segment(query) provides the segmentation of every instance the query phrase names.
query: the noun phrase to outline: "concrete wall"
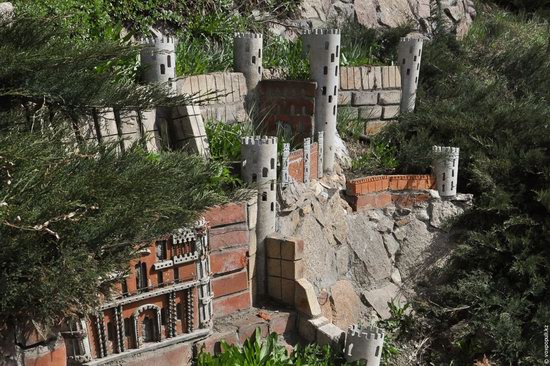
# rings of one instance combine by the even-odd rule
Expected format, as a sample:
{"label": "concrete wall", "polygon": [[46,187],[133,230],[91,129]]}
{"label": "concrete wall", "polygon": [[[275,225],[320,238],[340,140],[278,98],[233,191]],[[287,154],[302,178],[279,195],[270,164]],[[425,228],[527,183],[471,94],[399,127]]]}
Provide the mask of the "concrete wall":
{"label": "concrete wall", "polygon": [[340,107],[340,113],[349,113],[351,117],[365,120],[365,134],[372,134],[378,132],[382,127],[395,120],[399,113],[401,97],[401,81],[400,70],[398,66],[363,66],[359,67],[342,67],[340,77],[340,90],[338,103]]}

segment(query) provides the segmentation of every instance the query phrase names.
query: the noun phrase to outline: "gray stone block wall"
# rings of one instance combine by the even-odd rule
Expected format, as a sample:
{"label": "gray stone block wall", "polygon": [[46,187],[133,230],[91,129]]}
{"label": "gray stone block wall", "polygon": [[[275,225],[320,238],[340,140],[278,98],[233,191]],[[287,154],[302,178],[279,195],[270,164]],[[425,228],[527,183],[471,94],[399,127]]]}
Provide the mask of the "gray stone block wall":
{"label": "gray stone block wall", "polygon": [[342,67],[340,78],[340,90],[338,98],[338,105],[345,108],[350,117],[365,120],[365,133],[369,134],[374,133],[387,124],[395,121],[399,114],[399,107],[401,100],[401,75],[399,66],[361,66],[359,67]]}

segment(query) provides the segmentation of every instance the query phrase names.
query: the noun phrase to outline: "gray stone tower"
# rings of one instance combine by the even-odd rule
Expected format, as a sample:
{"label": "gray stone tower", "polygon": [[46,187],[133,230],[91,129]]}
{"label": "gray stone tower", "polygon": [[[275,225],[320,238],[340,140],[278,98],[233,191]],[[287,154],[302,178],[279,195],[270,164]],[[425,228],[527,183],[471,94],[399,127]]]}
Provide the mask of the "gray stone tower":
{"label": "gray stone tower", "polygon": [[436,155],[433,163],[434,173],[436,180],[436,187],[441,197],[451,197],[456,196],[457,190],[458,167],[459,153],[459,147],[448,147],[434,146],[433,151]]}
{"label": "gray stone tower", "polygon": [[324,145],[323,149],[324,161],[324,170],[328,172],[332,172],[334,165],[335,157],[336,123],[339,82],[340,29],[315,29],[310,31],[306,31],[302,36],[304,51],[309,56],[311,77],[318,84],[315,100],[315,132],[324,132]]}
{"label": "gray stone tower", "polygon": [[145,82],[152,83],[167,83],[169,87],[175,91],[175,82],[173,82],[176,76],[176,55],[175,50],[176,46],[174,38],[155,29],[151,29],[151,35],[141,41],[145,45],[140,54],[141,63],[145,68],[143,77]]}
{"label": "gray stone tower", "polygon": [[406,38],[401,38],[398,49],[398,64],[400,65],[401,75],[402,93],[400,111],[402,113],[412,112],[415,107],[416,95],[420,70],[423,41],[422,39]]}
{"label": "gray stone tower", "polygon": [[348,362],[363,361],[365,365],[372,366],[379,366],[381,358],[385,334],[383,330],[373,326],[363,327],[356,325],[352,325],[347,332],[345,346],[345,357]]}
{"label": "gray stone tower", "polygon": [[254,92],[257,85],[262,79],[263,70],[262,66],[263,48],[263,38],[262,34],[256,33],[235,33],[233,48],[234,56],[234,67],[235,71],[243,73],[245,77],[247,86],[249,93]]}
{"label": "gray stone tower", "polygon": [[241,174],[244,181],[256,186],[258,190],[256,234],[257,240],[256,263],[256,291],[258,295],[262,295],[266,293],[266,259],[265,238],[275,231],[276,211],[277,158],[277,138],[270,136],[254,136],[252,137],[244,137],[241,142],[241,153],[242,165]]}

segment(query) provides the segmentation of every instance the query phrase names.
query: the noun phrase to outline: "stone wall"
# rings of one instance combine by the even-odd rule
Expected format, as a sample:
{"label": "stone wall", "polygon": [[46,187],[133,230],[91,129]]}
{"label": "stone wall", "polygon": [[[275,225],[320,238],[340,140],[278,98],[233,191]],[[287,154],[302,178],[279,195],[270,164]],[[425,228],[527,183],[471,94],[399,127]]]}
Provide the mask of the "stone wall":
{"label": "stone wall", "polygon": [[178,80],[176,86],[178,94],[188,94],[193,96],[197,99],[196,103],[200,105],[203,118],[205,120],[213,119],[229,123],[245,121],[247,117],[244,106],[245,98],[248,92],[245,78],[242,73],[232,72],[218,72],[214,73],[184,77]]}
{"label": "stone wall", "polygon": [[[401,200],[389,200],[384,208],[364,208],[355,212],[342,195],[339,187],[328,188],[330,181],[311,183],[309,187],[294,185],[282,192],[282,211],[278,220],[279,235],[302,238],[304,242],[304,277],[313,284],[324,316],[342,329],[359,320],[368,318],[373,310],[380,318],[389,316],[387,302],[393,299],[401,301],[420,276],[429,268],[443,264],[447,255],[453,246],[450,235],[445,226],[447,220],[459,215],[471,205],[471,195],[459,195],[451,199],[442,199],[435,190],[413,191],[400,191]],[[413,199],[417,192],[423,192],[422,200]],[[370,182],[368,186],[380,183]]]}
{"label": "stone wall", "polygon": [[365,120],[365,134],[372,134],[378,132],[382,127],[395,120],[399,113],[401,97],[401,76],[399,66],[362,66],[360,67],[342,67],[340,77],[340,89],[338,102],[340,107],[339,113],[343,113],[347,114],[352,118],[359,118]]}

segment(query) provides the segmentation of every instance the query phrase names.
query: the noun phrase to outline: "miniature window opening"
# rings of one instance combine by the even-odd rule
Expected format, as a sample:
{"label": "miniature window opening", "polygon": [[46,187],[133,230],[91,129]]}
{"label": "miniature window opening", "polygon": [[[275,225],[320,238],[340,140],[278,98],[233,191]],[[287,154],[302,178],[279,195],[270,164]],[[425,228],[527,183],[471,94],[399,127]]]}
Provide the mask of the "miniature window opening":
{"label": "miniature window opening", "polygon": [[380,346],[377,346],[375,353],[375,357],[378,357],[380,354]]}
{"label": "miniature window opening", "polygon": [[174,282],[177,283],[179,282],[179,268],[174,268],[173,272],[174,272],[173,274]]}
{"label": "miniature window opening", "polygon": [[445,191],[445,184],[442,185],[442,190]]}
{"label": "miniature window opening", "polygon": [[176,305],[176,317],[179,321],[180,320],[183,318],[183,305],[181,302]]}
{"label": "miniature window opening", "polygon": [[140,262],[135,266],[136,276],[136,286],[138,290],[139,290],[143,289],[147,287],[147,283],[146,264],[144,263]]}
{"label": "miniature window opening", "polygon": [[417,70],[419,70],[420,64],[418,62],[417,66]]}
{"label": "miniature window opening", "polygon": [[272,192],[273,191],[275,190],[275,181],[273,180],[272,179],[271,184],[270,188]]}
{"label": "miniature window opening", "polygon": [[160,72],[163,76],[165,73],[165,66],[166,65],[162,64],[160,66]]}
{"label": "miniature window opening", "polygon": [[410,75],[410,69],[407,69],[406,74],[409,75]]}
{"label": "miniature window opening", "polygon": [[451,190],[455,189],[454,188],[454,183],[455,182],[451,181]]}
{"label": "miniature window opening", "polygon": [[324,75],[327,75],[328,73],[328,67],[326,66],[324,66],[323,71]]}
{"label": "miniature window opening", "polygon": [[116,335],[115,332],[113,324],[110,320],[107,324],[107,338],[112,341],[114,340]]}
{"label": "miniature window opening", "polygon": [[336,66],[335,69],[335,76],[338,76],[338,66]]}
{"label": "miniature window opening", "polygon": [[261,74],[262,73],[261,69],[262,71],[261,67],[258,67],[258,74]]}
{"label": "miniature window opening", "polygon": [[262,201],[267,201],[267,192],[262,192]]}
{"label": "miniature window opening", "polygon": [[162,271],[158,271],[157,274],[157,283],[158,287],[163,287],[164,283],[163,277],[163,273]]}
{"label": "miniature window opening", "polygon": [[339,46],[336,46],[336,57],[340,56],[339,55]]}
{"label": "miniature window opening", "polygon": [[145,316],[142,322],[142,338],[144,342],[153,342],[154,340],[154,330],[153,319],[147,316]]}
{"label": "miniature window opening", "polygon": [[329,95],[328,98],[328,102],[331,103],[332,103],[332,95]]}
{"label": "miniature window opening", "polygon": [[161,309],[161,323],[162,325],[166,325],[166,321],[167,319],[166,315],[166,311],[165,309]]}
{"label": "miniature window opening", "polygon": [[128,289],[127,280],[125,279],[124,278],[121,282],[122,291],[123,295],[129,294],[128,293]]}
{"label": "miniature window opening", "polygon": [[415,83],[418,83],[418,77],[415,77]]}
{"label": "miniature window opening", "polygon": [[335,97],[337,94],[337,86],[334,86],[334,92],[333,93]]}
{"label": "miniature window opening", "polygon": [[404,58],[403,57],[403,62],[401,63],[405,64],[406,63],[406,59]]}
{"label": "miniature window opening", "polygon": [[262,177],[267,177],[268,175],[268,168],[266,167],[265,166],[262,170]]}
{"label": "miniature window opening", "polygon": [[252,56],[252,64],[255,64],[256,62],[256,56]]}
{"label": "miniature window opening", "polygon": [[124,318],[124,326],[125,336],[130,336],[131,327],[131,323],[130,318]]}
{"label": "miniature window opening", "polygon": [[258,58],[259,58],[263,57],[261,56],[262,50],[260,49],[258,49]]}
{"label": "miniature window opening", "polygon": [[275,160],[276,159],[272,158],[271,157],[270,164],[271,169],[274,169],[275,167]]}
{"label": "miniature window opening", "polygon": [[325,43],[325,50],[328,50],[329,48],[329,43],[327,40]]}
{"label": "miniature window opening", "polygon": [[70,356],[80,356],[84,354],[80,345],[80,340],[76,338],[64,338],[64,341],[67,347],[67,355]]}
{"label": "miniature window opening", "polygon": [[160,240],[156,242],[156,254],[157,260],[164,260],[167,258],[166,253],[166,240]]}
{"label": "miniature window opening", "polygon": [[335,55],[333,52],[331,55],[331,62],[334,62],[335,60]]}
{"label": "miniature window opening", "polygon": [[252,174],[252,182],[257,182],[257,174],[253,173],[255,174]]}
{"label": "miniature window opening", "polygon": [[274,204],[272,201],[270,205],[271,207],[270,208],[273,213],[274,210]]}
{"label": "miniature window opening", "polygon": [[417,60],[417,56],[414,56],[413,61],[416,62]]}
{"label": "miniature window opening", "polygon": [[442,180],[445,181],[446,179],[446,175],[444,171],[442,174]]}
{"label": "miniature window opening", "polygon": [[336,115],[336,105],[334,105],[333,108],[333,115]]}
{"label": "miniature window opening", "polygon": [[167,55],[167,67],[171,67],[172,66],[171,63],[171,55]]}
{"label": "miniature window opening", "polygon": [[419,54],[418,54],[420,57],[422,50],[423,49],[419,49]]}
{"label": "miniature window opening", "polygon": [[322,90],[322,95],[326,95],[326,87],[323,87]]}
{"label": "miniature window opening", "polygon": [[454,176],[454,170],[451,170],[452,176],[453,178]]}
{"label": "miniature window opening", "polygon": [[453,167],[455,167],[455,165],[456,159],[453,159]]}

